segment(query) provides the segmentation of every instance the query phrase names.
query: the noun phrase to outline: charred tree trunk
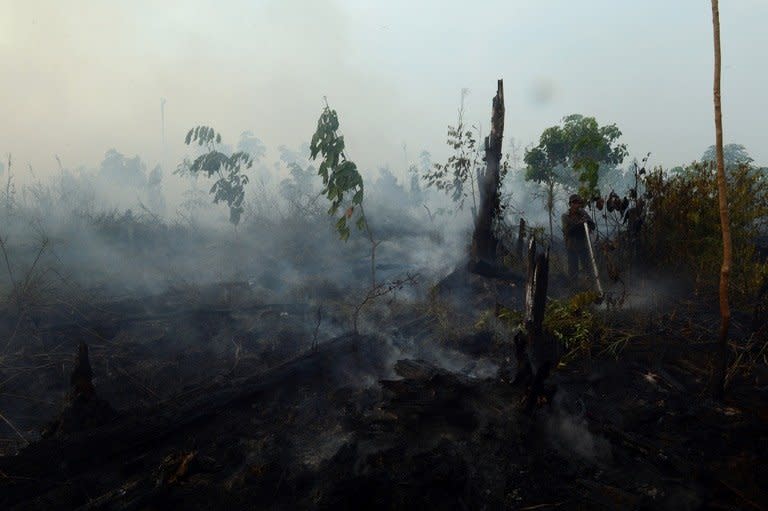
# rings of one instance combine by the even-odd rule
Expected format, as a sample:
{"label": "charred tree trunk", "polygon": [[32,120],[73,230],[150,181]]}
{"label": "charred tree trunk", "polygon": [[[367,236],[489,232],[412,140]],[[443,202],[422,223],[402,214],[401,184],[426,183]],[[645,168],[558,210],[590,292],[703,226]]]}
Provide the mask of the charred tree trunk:
{"label": "charred tree trunk", "polygon": [[721,323],[719,335],[718,353],[715,359],[715,367],[712,384],[713,396],[717,399],[722,398],[724,393],[727,358],[727,340],[730,321],[730,313],[728,293],[730,271],[732,256],[732,249],[727,198],[727,184],[724,165],[722,116],[720,83],[721,79],[721,59],[719,9],[718,0],[712,0],[713,33],[714,37],[714,83],[713,87],[715,124],[716,132],[716,145],[717,179],[719,208],[723,247],[723,257],[720,275],[719,294]]}
{"label": "charred tree trunk", "polygon": [[74,368],[70,378],[70,392],[64,408],[58,417],[44,427],[42,434],[43,438],[54,437],[63,437],[76,434],[102,426],[117,417],[117,413],[108,402],[98,397],[93,384],[93,372],[89,357],[88,345],[81,341],[79,345]]}
{"label": "charred tree trunk", "polygon": [[536,257],[537,249],[536,240],[533,236],[529,241],[527,257],[527,277],[525,286],[524,301],[524,323],[525,331],[517,334],[515,338],[515,351],[517,367],[514,383],[527,383],[531,380],[532,374],[532,366],[528,355],[531,344],[531,333],[533,329],[533,298],[535,286],[535,275]]}
{"label": "charred tree trunk", "polygon": [[503,80],[498,80],[497,91],[492,104],[491,132],[485,139],[485,155],[486,169],[480,181],[480,205],[475,224],[472,241],[471,254],[471,261],[475,264],[481,262],[495,264],[498,241],[493,229],[494,221],[498,215],[499,207],[500,168],[505,109],[503,91]]}
{"label": "charred tree trunk", "polygon": [[549,250],[538,254],[535,238],[531,238],[528,251],[528,277],[525,290],[525,315],[524,319],[525,333],[516,339],[516,354],[518,367],[515,383],[528,383],[528,391],[526,395],[525,407],[528,412],[533,410],[540,396],[544,395],[544,383],[554,363],[555,357],[555,352],[552,345],[546,337],[544,332],[543,325],[547,296],[549,263]]}

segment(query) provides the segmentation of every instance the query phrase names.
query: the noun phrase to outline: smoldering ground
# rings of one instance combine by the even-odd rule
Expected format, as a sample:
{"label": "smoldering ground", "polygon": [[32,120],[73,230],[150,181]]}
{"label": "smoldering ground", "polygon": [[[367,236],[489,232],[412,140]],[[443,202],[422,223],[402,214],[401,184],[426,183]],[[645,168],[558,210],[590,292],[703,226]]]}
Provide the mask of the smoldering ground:
{"label": "smoldering ground", "polygon": [[[134,388],[146,388],[142,397],[125,399],[116,386],[102,389],[116,406],[127,406],[176,392],[181,386],[232,370],[244,371],[260,356],[262,367],[351,329],[353,311],[365,297],[371,281],[370,244],[363,232],[353,231],[349,242],[340,241],[319,191],[319,177],[308,170],[306,159],[281,148],[282,175],[276,172],[256,177],[247,191],[246,213],[238,227],[228,222],[226,207],[211,204],[206,180],[186,182],[196,202],[176,204],[167,200],[165,214],[150,207],[148,184],[151,172],[137,159],[110,152],[104,162],[119,160],[119,169],[136,179],[113,175],[105,163],[98,169],[60,170],[53,178],[16,184],[14,167],[3,175],[8,181],[3,200],[3,274],[0,278],[5,301],[4,352],[10,356],[40,350],[52,359],[71,356],[71,341],[112,342],[127,346],[121,356],[138,356],[156,360],[145,382],[134,382]],[[373,317],[389,316],[387,304],[393,300],[408,304],[425,295],[432,282],[451,270],[462,255],[466,223],[449,216],[429,219],[424,209],[399,183],[373,181],[369,188],[368,219],[377,242],[375,273],[381,284],[410,274],[419,278],[359,310],[361,331],[378,331]],[[91,351],[101,384],[119,372],[141,373],[142,367],[96,347]],[[36,418],[19,398],[10,398],[2,410],[33,439],[46,411]],[[68,361],[49,375],[58,400],[66,389]],[[193,316],[206,308],[234,312],[234,317],[201,322]],[[299,161],[305,167],[299,176],[285,173],[285,165]],[[372,374],[364,380],[374,382],[380,374]],[[24,420],[14,416],[17,410],[24,411]],[[62,328],[70,334],[55,333]]]}

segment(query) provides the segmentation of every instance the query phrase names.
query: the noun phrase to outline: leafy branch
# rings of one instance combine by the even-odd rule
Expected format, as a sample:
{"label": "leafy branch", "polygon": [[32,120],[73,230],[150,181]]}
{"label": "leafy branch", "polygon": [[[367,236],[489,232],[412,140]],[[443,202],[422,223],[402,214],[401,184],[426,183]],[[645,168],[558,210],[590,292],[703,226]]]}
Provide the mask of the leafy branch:
{"label": "leafy branch", "polygon": [[251,168],[253,164],[253,158],[249,153],[242,151],[236,152],[228,156],[217,148],[222,142],[221,135],[212,128],[207,126],[198,126],[189,130],[185,138],[185,145],[197,144],[207,151],[191,162],[186,159],[174,173],[181,175],[189,173],[196,176],[202,174],[209,178],[217,177],[210,191],[214,204],[225,201],[230,211],[230,222],[236,227],[239,223],[244,209],[243,205],[245,193],[244,188],[249,181],[249,177],[242,170]]}
{"label": "leafy branch", "polygon": [[[365,229],[370,233],[363,209],[364,187],[363,181],[355,163],[346,158],[344,136],[338,134],[339,123],[336,111],[331,109],[327,103],[318,121],[317,129],[311,140],[310,149],[310,158],[315,161],[320,155],[322,159],[317,172],[322,178],[324,187],[322,193],[332,203],[327,213],[333,216],[337,215],[342,205],[349,204],[342,215],[337,220],[336,227],[341,239],[345,241],[349,238],[350,230],[347,221],[353,216],[355,209],[359,209],[359,213],[356,223],[358,229]],[[349,197],[351,193],[351,199],[345,203],[345,196]]]}

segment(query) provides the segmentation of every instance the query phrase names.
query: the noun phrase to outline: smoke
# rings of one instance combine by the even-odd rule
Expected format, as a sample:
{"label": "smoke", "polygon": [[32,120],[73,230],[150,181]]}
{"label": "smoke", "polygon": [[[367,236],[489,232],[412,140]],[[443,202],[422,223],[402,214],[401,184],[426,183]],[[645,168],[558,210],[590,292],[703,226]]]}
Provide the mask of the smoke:
{"label": "smoke", "polygon": [[[471,89],[466,110],[473,120],[486,124],[495,78],[507,78],[508,127],[527,144],[566,113],[581,112],[618,123],[632,148],[654,148],[659,160],[672,165],[698,157],[711,142],[710,118],[708,78],[709,40],[707,13],[692,7],[670,10],[666,4],[621,6],[610,25],[603,22],[604,2],[580,7],[561,1],[544,4],[520,0],[492,6],[497,15],[488,20],[486,8],[470,8],[459,2],[425,2],[417,7],[400,1],[374,5],[346,0],[268,0],[221,5],[207,0],[158,4],[144,0],[122,4],[74,0],[66,5],[40,0],[5,0],[0,25],[0,50],[6,78],[0,85],[5,123],[0,125],[1,152],[17,154],[19,160],[41,170],[58,153],[65,163],[97,164],[106,148],[115,147],[127,154],[141,154],[151,168],[159,162],[167,172],[184,155],[183,136],[188,127],[203,123],[217,127],[233,145],[241,132],[251,130],[271,148],[281,143],[297,145],[309,137],[325,95],[341,114],[354,159],[364,168],[400,161],[404,139],[411,148],[437,148],[443,141],[445,126],[453,120],[460,89]],[[742,2],[722,21],[731,46],[729,88],[724,92],[734,140],[758,151],[752,156],[762,163],[759,114],[765,101],[753,86],[756,73],[765,73],[751,63],[765,38],[756,2]],[[689,119],[693,128],[679,131],[685,138],[671,137],[657,126],[675,126],[675,119]],[[643,34],[630,28],[651,24],[660,28],[650,49]],[[161,143],[160,98],[166,98],[166,153]],[[609,76],[602,82],[574,80],[574,76]],[[681,48],[677,36],[682,33],[697,43]],[[652,87],[659,73],[666,77],[667,88]],[[511,34],[500,45],[493,34]],[[441,11],[441,24],[432,23],[435,11]]]}
{"label": "smoke", "polygon": [[581,399],[566,392],[561,391],[556,394],[550,414],[545,418],[546,428],[551,441],[555,448],[562,453],[569,455],[574,455],[587,462],[599,464],[608,464],[611,460],[611,449],[610,442],[606,439],[596,435],[589,431],[586,415],[586,406]]}
{"label": "smoke", "polygon": [[[247,209],[237,230],[228,221],[226,205],[214,205],[205,179],[189,181],[182,203],[168,201],[165,216],[155,206],[166,203],[163,192],[164,177],[158,168],[149,171],[143,160],[110,150],[98,168],[72,171],[62,168],[53,176],[17,186],[0,204],[6,220],[2,234],[13,250],[11,265],[21,271],[28,260],[34,259],[34,246],[43,237],[49,241],[43,258],[84,288],[99,287],[116,293],[157,294],[180,285],[199,285],[220,281],[246,281],[267,300],[322,300],[322,292],[309,290],[313,282],[322,289],[355,294],[366,288],[370,269],[370,244],[365,233],[354,229],[348,243],[339,239],[334,229],[335,218],[328,215],[324,197],[318,195],[320,179],[304,159],[282,147],[283,159],[306,169],[281,181],[251,182],[246,190]],[[423,206],[392,177],[373,182],[366,186],[366,213],[377,244],[376,270],[379,282],[409,273],[421,275],[425,284],[450,271],[463,254],[468,216],[445,216],[430,220]],[[425,200],[438,202],[445,199],[427,192]]]}

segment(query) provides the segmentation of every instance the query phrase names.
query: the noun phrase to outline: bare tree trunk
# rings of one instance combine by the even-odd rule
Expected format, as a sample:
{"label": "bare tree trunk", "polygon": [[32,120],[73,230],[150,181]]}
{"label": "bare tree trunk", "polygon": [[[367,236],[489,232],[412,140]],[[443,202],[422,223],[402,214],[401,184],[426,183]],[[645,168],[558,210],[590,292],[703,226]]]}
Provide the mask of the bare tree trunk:
{"label": "bare tree trunk", "polygon": [[493,264],[495,260],[498,241],[493,231],[493,223],[498,213],[499,207],[498,193],[500,184],[500,166],[505,113],[503,89],[503,80],[497,80],[497,92],[493,100],[491,127],[490,135],[485,138],[485,150],[486,170],[482,177],[480,189],[480,209],[478,213],[473,234],[471,252],[471,258],[473,262],[483,261]]}
{"label": "bare tree trunk", "polygon": [[719,11],[718,0],[711,0],[712,8],[714,43],[714,84],[713,88],[716,137],[716,153],[718,196],[723,248],[723,258],[720,275],[719,294],[721,323],[719,335],[718,353],[715,359],[715,366],[712,385],[713,397],[721,399],[724,393],[727,358],[727,343],[731,312],[730,314],[728,291],[729,287],[729,278],[732,260],[732,243],[730,231],[725,170],[723,148],[723,136],[720,83],[721,79],[721,56]]}
{"label": "bare tree trunk", "polygon": [[552,178],[548,184],[547,199],[547,206],[549,221],[550,240],[550,244],[552,244],[554,239],[553,228],[554,202],[554,182]]}

